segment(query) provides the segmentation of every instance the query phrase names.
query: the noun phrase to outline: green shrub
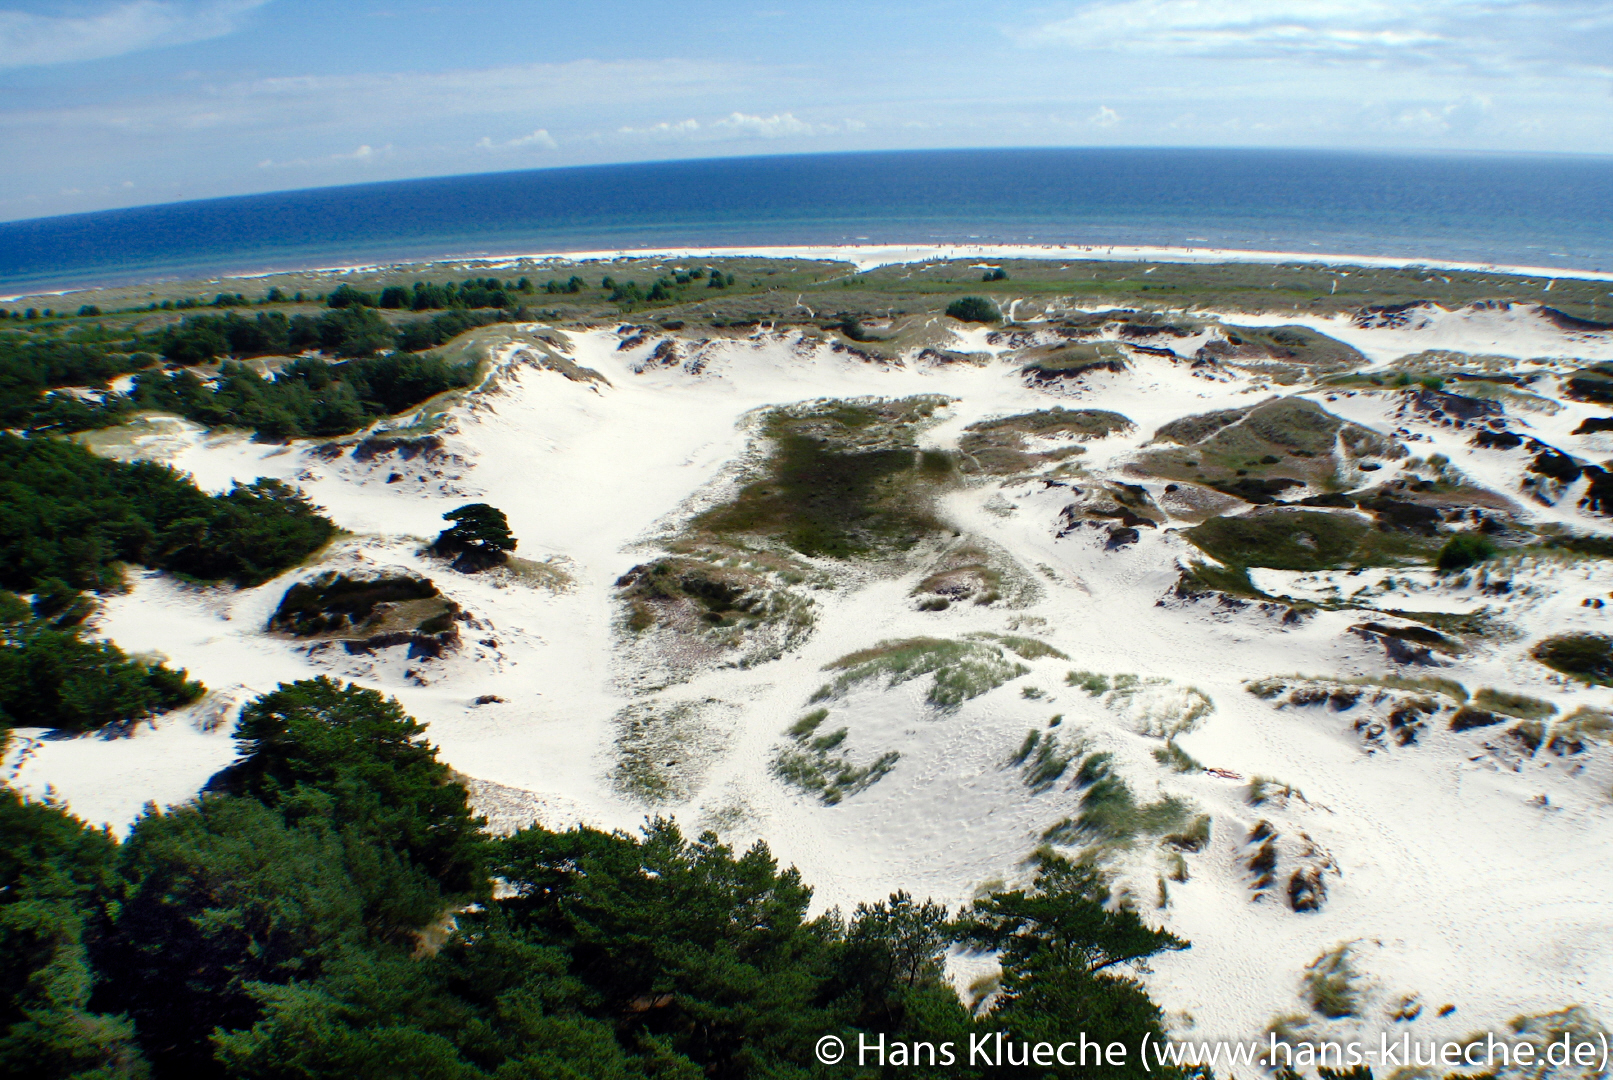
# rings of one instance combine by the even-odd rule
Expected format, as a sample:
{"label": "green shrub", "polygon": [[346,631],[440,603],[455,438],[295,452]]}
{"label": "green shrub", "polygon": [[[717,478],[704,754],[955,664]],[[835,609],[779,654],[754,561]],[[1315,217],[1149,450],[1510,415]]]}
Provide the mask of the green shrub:
{"label": "green shrub", "polygon": [[1496,554],[1497,548],[1493,541],[1482,533],[1462,532],[1452,536],[1436,556],[1436,567],[1440,573],[1451,573],[1464,570]]}
{"label": "green shrub", "polygon": [[1321,955],[1307,967],[1304,979],[1311,1004],[1315,1011],[1330,1020],[1358,1016],[1361,995],[1358,987],[1359,977],[1351,964],[1350,945],[1344,944]]}
{"label": "green shrub", "polygon": [[1613,639],[1605,635],[1586,633],[1555,635],[1538,643],[1531,651],[1531,657],[1554,670],[1598,684],[1613,684]]}
{"label": "green shrub", "polygon": [[951,302],[944,311],[947,316],[963,322],[976,323],[996,323],[1002,320],[1001,312],[996,303],[986,297],[966,296]]}

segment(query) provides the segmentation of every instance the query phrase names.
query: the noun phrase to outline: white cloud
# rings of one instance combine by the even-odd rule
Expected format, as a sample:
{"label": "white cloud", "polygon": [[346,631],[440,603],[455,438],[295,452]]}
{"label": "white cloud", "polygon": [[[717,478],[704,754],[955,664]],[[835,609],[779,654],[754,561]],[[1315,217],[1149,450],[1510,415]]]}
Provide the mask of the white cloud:
{"label": "white cloud", "polygon": [[475,144],[477,148],[490,151],[517,150],[522,149],[551,150],[558,149],[558,144],[546,129],[537,129],[530,134],[501,142],[496,142],[489,137],[484,137]]}
{"label": "white cloud", "polygon": [[848,120],[841,124],[816,124],[803,121],[787,112],[764,116],[735,111],[727,116],[704,124],[693,118],[674,122],[664,121],[644,126],[620,126],[615,134],[635,139],[702,141],[714,141],[740,139],[771,139],[827,135],[842,131],[859,133],[867,126],[860,121]]}
{"label": "white cloud", "polygon": [[0,69],[48,65],[102,59],[148,49],[212,39],[235,32],[249,12],[263,5],[268,0],[214,0],[202,3],[180,3],[173,0],[133,0],[92,15],[72,16],[41,15],[18,11],[0,11]]}
{"label": "white cloud", "polygon": [[736,111],[724,118],[713,123],[712,127],[747,137],[770,139],[794,136],[807,136],[829,133],[835,130],[834,125],[815,125],[801,121],[789,113],[775,114],[770,117],[751,115]]}
{"label": "white cloud", "polygon": [[644,127],[623,126],[619,128],[617,133],[623,136],[657,139],[679,139],[696,135],[701,129],[700,123],[693,118],[673,123],[665,121]]}
{"label": "white cloud", "polygon": [[1023,33],[1009,32],[1023,44],[1061,44],[1108,52],[1154,53],[1215,58],[1371,64],[1438,64],[1499,72],[1526,65],[1574,63],[1580,66],[1606,66],[1591,43],[1609,28],[1609,8],[1602,0],[1189,0],[1097,0],[1070,17],[1050,22]]}
{"label": "white cloud", "polygon": [[265,159],[258,162],[259,169],[324,167],[350,164],[368,164],[391,157],[395,148],[389,143],[377,149],[368,144],[364,144],[347,153],[336,153],[314,158],[302,158],[280,161]]}
{"label": "white cloud", "polygon": [[1088,120],[1089,124],[1099,127],[1111,127],[1120,122],[1120,116],[1116,111],[1106,106],[1101,106]]}

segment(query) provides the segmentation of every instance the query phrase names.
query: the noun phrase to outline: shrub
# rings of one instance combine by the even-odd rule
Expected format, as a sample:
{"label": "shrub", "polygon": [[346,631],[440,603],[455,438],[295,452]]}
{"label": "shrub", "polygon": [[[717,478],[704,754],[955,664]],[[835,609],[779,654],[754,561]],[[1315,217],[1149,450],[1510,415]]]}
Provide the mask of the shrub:
{"label": "shrub", "polygon": [[1497,712],[1528,720],[1543,720],[1555,715],[1558,711],[1557,707],[1549,702],[1522,694],[1488,688],[1482,688],[1474,694],[1472,702],[1475,707],[1493,712]]}
{"label": "shrub", "polygon": [[945,310],[947,316],[962,322],[975,323],[996,323],[1002,320],[1001,312],[996,303],[987,298],[976,296],[967,296],[956,300],[949,304]]}
{"label": "shrub", "polygon": [[1531,651],[1531,656],[1537,661],[1554,670],[1598,684],[1613,684],[1613,638],[1601,634],[1581,633],[1552,636],[1538,643]]}
{"label": "shrub", "polygon": [[1436,567],[1440,573],[1451,573],[1464,570],[1494,555],[1497,549],[1493,541],[1481,533],[1463,532],[1452,536],[1440,551],[1436,559]]}

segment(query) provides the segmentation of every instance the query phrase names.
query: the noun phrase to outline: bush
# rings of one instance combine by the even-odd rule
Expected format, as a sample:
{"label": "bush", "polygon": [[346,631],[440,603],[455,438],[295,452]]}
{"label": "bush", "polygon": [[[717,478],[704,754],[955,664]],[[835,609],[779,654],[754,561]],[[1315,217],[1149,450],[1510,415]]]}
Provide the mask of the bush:
{"label": "bush", "polygon": [[1000,309],[991,299],[977,296],[967,296],[951,302],[944,311],[947,316],[963,322],[976,323],[996,323],[1002,320]]}
{"label": "bush", "polygon": [[1589,682],[1607,685],[1613,684],[1613,638],[1601,634],[1580,633],[1553,636],[1538,643],[1531,651],[1531,657],[1554,670],[1580,678]]}
{"label": "bush", "polygon": [[1436,567],[1440,573],[1451,573],[1464,570],[1494,555],[1497,550],[1496,545],[1486,536],[1481,533],[1465,532],[1453,535],[1440,551],[1436,559]]}

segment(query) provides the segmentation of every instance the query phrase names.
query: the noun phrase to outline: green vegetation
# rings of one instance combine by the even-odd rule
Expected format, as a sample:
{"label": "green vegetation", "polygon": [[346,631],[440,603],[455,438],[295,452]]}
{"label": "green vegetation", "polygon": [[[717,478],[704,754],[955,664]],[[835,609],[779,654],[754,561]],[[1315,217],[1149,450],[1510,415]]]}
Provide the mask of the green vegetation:
{"label": "green vegetation", "polygon": [[[0,789],[0,941],[11,977],[0,984],[0,1063],[40,1080],[90,1076],[166,1080],[278,1076],[348,1076],[677,1078],[808,1075],[822,1035],[965,1043],[969,1034],[1009,1025],[1029,1039],[1077,1028],[1131,1040],[1162,1034],[1162,1015],[1132,974],[1154,954],[1188,946],[1127,910],[1109,911],[1103,877],[1055,857],[1044,860],[1032,887],[987,895],[953,919],[944,908],[905,895],[808,920],[811,890],[761,844],[737,853],[709,833],[688,840],[671,821],[652,820],[639,837],[578,827],[562,834],[534,826],[503,838],[483,833],[461,786],[398,705],[370,691],[318,680],[288,685],[247,706],[240,734],[241,757],[192,803],[144,815],[122,843],[56,807]],[[1001,952],[1003,993],[973,1016],[942,978],[942,955],[953,943]]]}
{"label": "green vegetation", "polygon": [[843,727],[825,735],[814,735],[828,714],[828,709],[817,709],[802,718],[787,731],[796,746],[783,748],[772,764],[772,771],[777,778],[820,796],[825,805],[833,805],[872,786],[892,770],[900,759],[899,753],[888,750],[861,767],[852,763],[844,746],[849,730]]}
{"label": "green vegetation", "polygon": [[[493,308],[514,310],[518,308],[523,297],[532,295],[536,290],[529,277],[513,282],[490,277],[468,279],[460,283],[450,281],[441,283],[415,281],[410,289],[397,285],[386,286],[376,295],[344,282],[328,295],[326,302],[330,308],[374,307],[418,311],[448,308],[465,309]],[[582,279],[573,276],[570,283],[548,282],[545,292],[577,292],[583,287]]]}
{"label": "green vegetation", "polygon": [[1434,562],[1439,573],[1452,573],[1465,570],[1495,555],[1498,549],[1492,540],[1481,533],[1464,532],[1453,535],[1440,550]]}
{"label": "green vegetation", "polygon": [[934,395],[894,400],[819,401],[767,412],[760,431],[774,446],[759,478],[743,486],[732,500],[703,513],[692,521],[693,529],[718,536],[741,535],[772,537],[806,556],[841,559],[902,553],[943,527],[930,510],[930,493],[952,476],[951,461],[944,455],[918,452],[913,440],[948,400]]}
{"label": "green vegetation", "polygon": [[1353,347],[1305,326],[1252,327],[1227,325],[1221,328],[1222,337],[1213,339],[1204,346],[1203,355],[1217,361],[1267,376],[1280,383],[1286,383],[1328,372],[1349,369],[1366,364],[1366,357]]}
{"label": "green vegetation", "polygon": [[458,569],[482,569],[507,562],[511,551],[517,547],[518,542],[510,531],[506,514],[489,504],[475,503],[460,506],[442,515],[443,519],[454,524],[441,531],[431,547],[436,555],[455,558],[454,566]]}
{"label": "green vegetation", "polygon": [[1307,967],[1304,979],[1309,1000],[1314,1010],[1325,1018],[1336,1019],[1358,1016],[1361,1001],[1360,980],[1351,963],[1351,946],[1347,942],[1320,956]]}
{"label": "green vegetation", "polygon": [[[506,318],[502,315],[454,312],[394,327],[369,307],[349,306],[316,317],[267,312],[250,319],[235,313],[194,316],[147,333],[128,331],[122,337],[104,325],[74,328],[70,333],[0,334],[0,420],[15,428],[75,431],[118,424],[138,410],[170,411],[207,425],[250,428],[267,440],[355,432],[373,417],[398,412],[445,391],[471,385],[474,365],[451,366],[438,357],[414,354],[443,344],[467,330]],[[258,357],[290,357],[312,350],[347,361],[333,364],[306,354],[283,364],[272,378],[242,360]],[[108,379],[136,372],[134,383],[124,394],[108,391]],[[61,387],[82,387],[100,391],[94,400],[52,391]],[[202,379],[188,368],[223,360],[217,372]],[[173,366],[158,367],[159,356]]]}
{"label": "green vegetation", "polygon": [[1315,570],[1400,562],[1425,551],[1430,545],[1416,538],[1376,531],[1354,514],[1275,508],[1233,517],[1214,517],[1184,532],[1185,536],[1208,555],[1234,568],[1243,569],[1252,566],[1291,570]]}
{"label": "green vegetation", "polygon": [[613,720],[617,733],[614,741],[615,763],[609,774],[612,784],[619,792],[645,804],[656,805],[692,798],[708,767],[726,743],[735,710],[717,699],[706,698],[671,702],[657,697],[633,702],[618,711]]}
{"label": "green vegetation", "polygon": [[1045,791],[1064,775],[1074,758],[1080,751],[1080,745],[1065,745],[1054,733],[1031,730],[1010,762],[1014,765],[1020,767],[1025,784],[1034,792]]}
{"label": "green vegetation", "polygon": [[1572,633],[1549,637],[1536,644],[1529,654],[1537,661],[1554,670],[1594,684],[1613,685],[1613,639],[1605,635],[1589,633]]}
{"label": "green vegetation", "polygon": [[294,489],[276,480],[264,480],[212,497],[168,467],[146,463],[126,464],[99,458],[74,443],[0,435],[0,587],[32,595],[31,605],[9,592],[0,592],[0,729],[22,725],[84,730],[141,719],[198,700],[204,687],[156,661],[128,657],[112,643],[87,638],[81,625],[95,605],[78,590],[112,591],[122,587],[124,563],[137,563],[204,580],[226,579],[253,586],[298,563],[327,542],[337,529]]}
{"label": "green vegetation", "polygon": [[1302,398],[1272,398],[1260,404],[1181,418],[1161,426],[1152,438],[1154,443],[1175,443],[1175,447],[1145,452],[1137,463],[1153,475],[1179,482],[1201,484],[1252,503],[1267,504],[1280,500],[1288,490],[1308,486],[1337,492],[1341,475],[1352,460],[1369,456],[1389,458],[1404,456],[1404,451],[1382,435],[1333,415],[1315,403]]}
{"label": "green vegetation", "polygon": [[1175,772],[1182,773],[1195,773],[1203,770],[1203,766],[1186,751],[1173,738],[1167,740],[1166,745],[1152,751],[1152,755],[1157,762]]}
{"label": "green vegetation", "polygon": [[355,578],[330,570],[310,580],[291,585],[269,621],[268,628],[302,637],[319,635],[370,636],[395,630],[413,630],[420,633],[437,633],[449,628],[458,605],[442,597],[432,581],[406,575],[384,575],[372,578]]}
{"label": "green vegetation", "polygon": [[[1121,414],[1099,410],[1073,410],[1058,408],[976,422],[965,428],[958,444],[967,469],[991,475],[1013,475],[1056,463],[1084,452],[1078,442],[1130,431],[1135,426]],[[1047,447],[1042,440],[1072,440],[1071,445]]]}
{"label": "green vegetation", "polygon": [[1067,818],[1050,827],[1042,838],[1049,842],[1083,846],[1085,857],[1100,857],[1131,848],[1140,837],[1157,838],[1175,834],[1192,820],[1191,807],[1185,800],[1172,796],[1162,796],[1157,802],[1141,804],[1124,779],[1114,771],[1112,753],[1100,752],[1084,758],[1074,781],[1083,790],[1079,812],[1073,819]]}
{"label": "green vegetation", "polygon": [[1125,352],[1113,342],[1083,343],[1066,342],[1020,353],[1019,358],[1025,361],[1021,369],[1023,375],[1033,383],[1047,383],[1068,379],[1074,379],[1094,371],[1122,372],[1128,366]]}
{"label": "green vegetation", "polygon": [[807,565],[773,552],[757,551],[738,544],[672,543],[679,553],[633,567],[614,584],[625,607],[625,629],[636,634],[654,627],[697,640],[701,649],[740,650],[723,661],[747,665],[773,660],[806,639],[815,624],[815,606],[809,592],[797,587],[818,577]]}
{"label": "green vegetation", "polygon": [[113,412],[119,421],[135,410],[147,409],[174,413],[209,427],[238,427],[252,430],[261,441],[276,441],[313,436],[334,436],[355,432],[379,417],[403,411],[447,391],[472,386],[477,371],[474,364],[450,365],[435,355],[392,354],[331,364],[317,358],[299,357],[268,379],[244,364],[225,363],[214,380],[205,381],[189,371],[140,371],[126,397],[110,400],[102,407]]}
{"label": "green vegetation", "polygon": [[301,562],[335,536],[337,528],[288,484],[265,478],[214,497],[203,492],[186,477],[165,466],[142,462],[129,464],[102,459],[74,443],[40,437],[25,438],[0,436],[0,586],[24,592],[46,578],[56,578],[76,588],[117,589],[122,581],[121,562],[164,569],[202,580],[228,580],[254,586]]}
{"label": "green vegetation", "polygon": [[945,314],[949,317],[968,323],[997,323],[1002,321],[1002,314],[996,303],[988,298],[977,296],[965,296],[953,301],[946,306]]}
{"label": "green vegetation", "polygon": [[1549,702],[1522,694],[1482,687],[1472,696],[1472,705],[1477,708],[1529,720],[1544,720],[1557,714],[1558,708]]}
{"label": "green vegetation", "polygon": [[842,672],[812,695],[813,702],[836,699],[862,683],[883,679],[889,688],[932,673],[934,678],[926,699],[940,709],[956,708],[967,700],[982,695],[1030,671],[1025,666],[1009,659],[1007,653],[1022,650],[1045,656],[1034,646],[1047,647],[1034,639],[956,640],[925,637],[883,642],[874,647],[845,655],[825,668]]}
{"label": "green vegetation", "polygon": [[0,747],[7,728],[24,726],[83,731],[114,724],[124,724],[194,702],[205,692],[200,683],[187,680],[185,670],[176,671],[153,661],[129,658],[112,643],[85,638],[81,622],[93,607],[73,589],[56,580],[41,585],[30,606],[12,593],[0,592]]}
{"label": "green vegetation", "polygon": [[[1112,911],[1102,906],[1108,892],[1102,876],[1096,869],[1052,856],[1044,860],[1031,889],[999,892],[977,902],[960,918],[961,938],[976,947],[998,951],[1003,969],[999,993],[985,1018],[1029,1042],[1046,1041],[1055,1046],[1063,1039],[1060,1030],[1105,1031],[1105,1037],[1140,1039],[1142,1032],[1154,1030],[1160,1014],[1136,980],[1116,973],[1163,952],[1187,949],[1188,943],[1163,930],[1150,929],[1132,909]],[[1104,1074],[1138,1079],[1151,1074],[1129,1058],[1123,1066],[1105,1067]]]}

